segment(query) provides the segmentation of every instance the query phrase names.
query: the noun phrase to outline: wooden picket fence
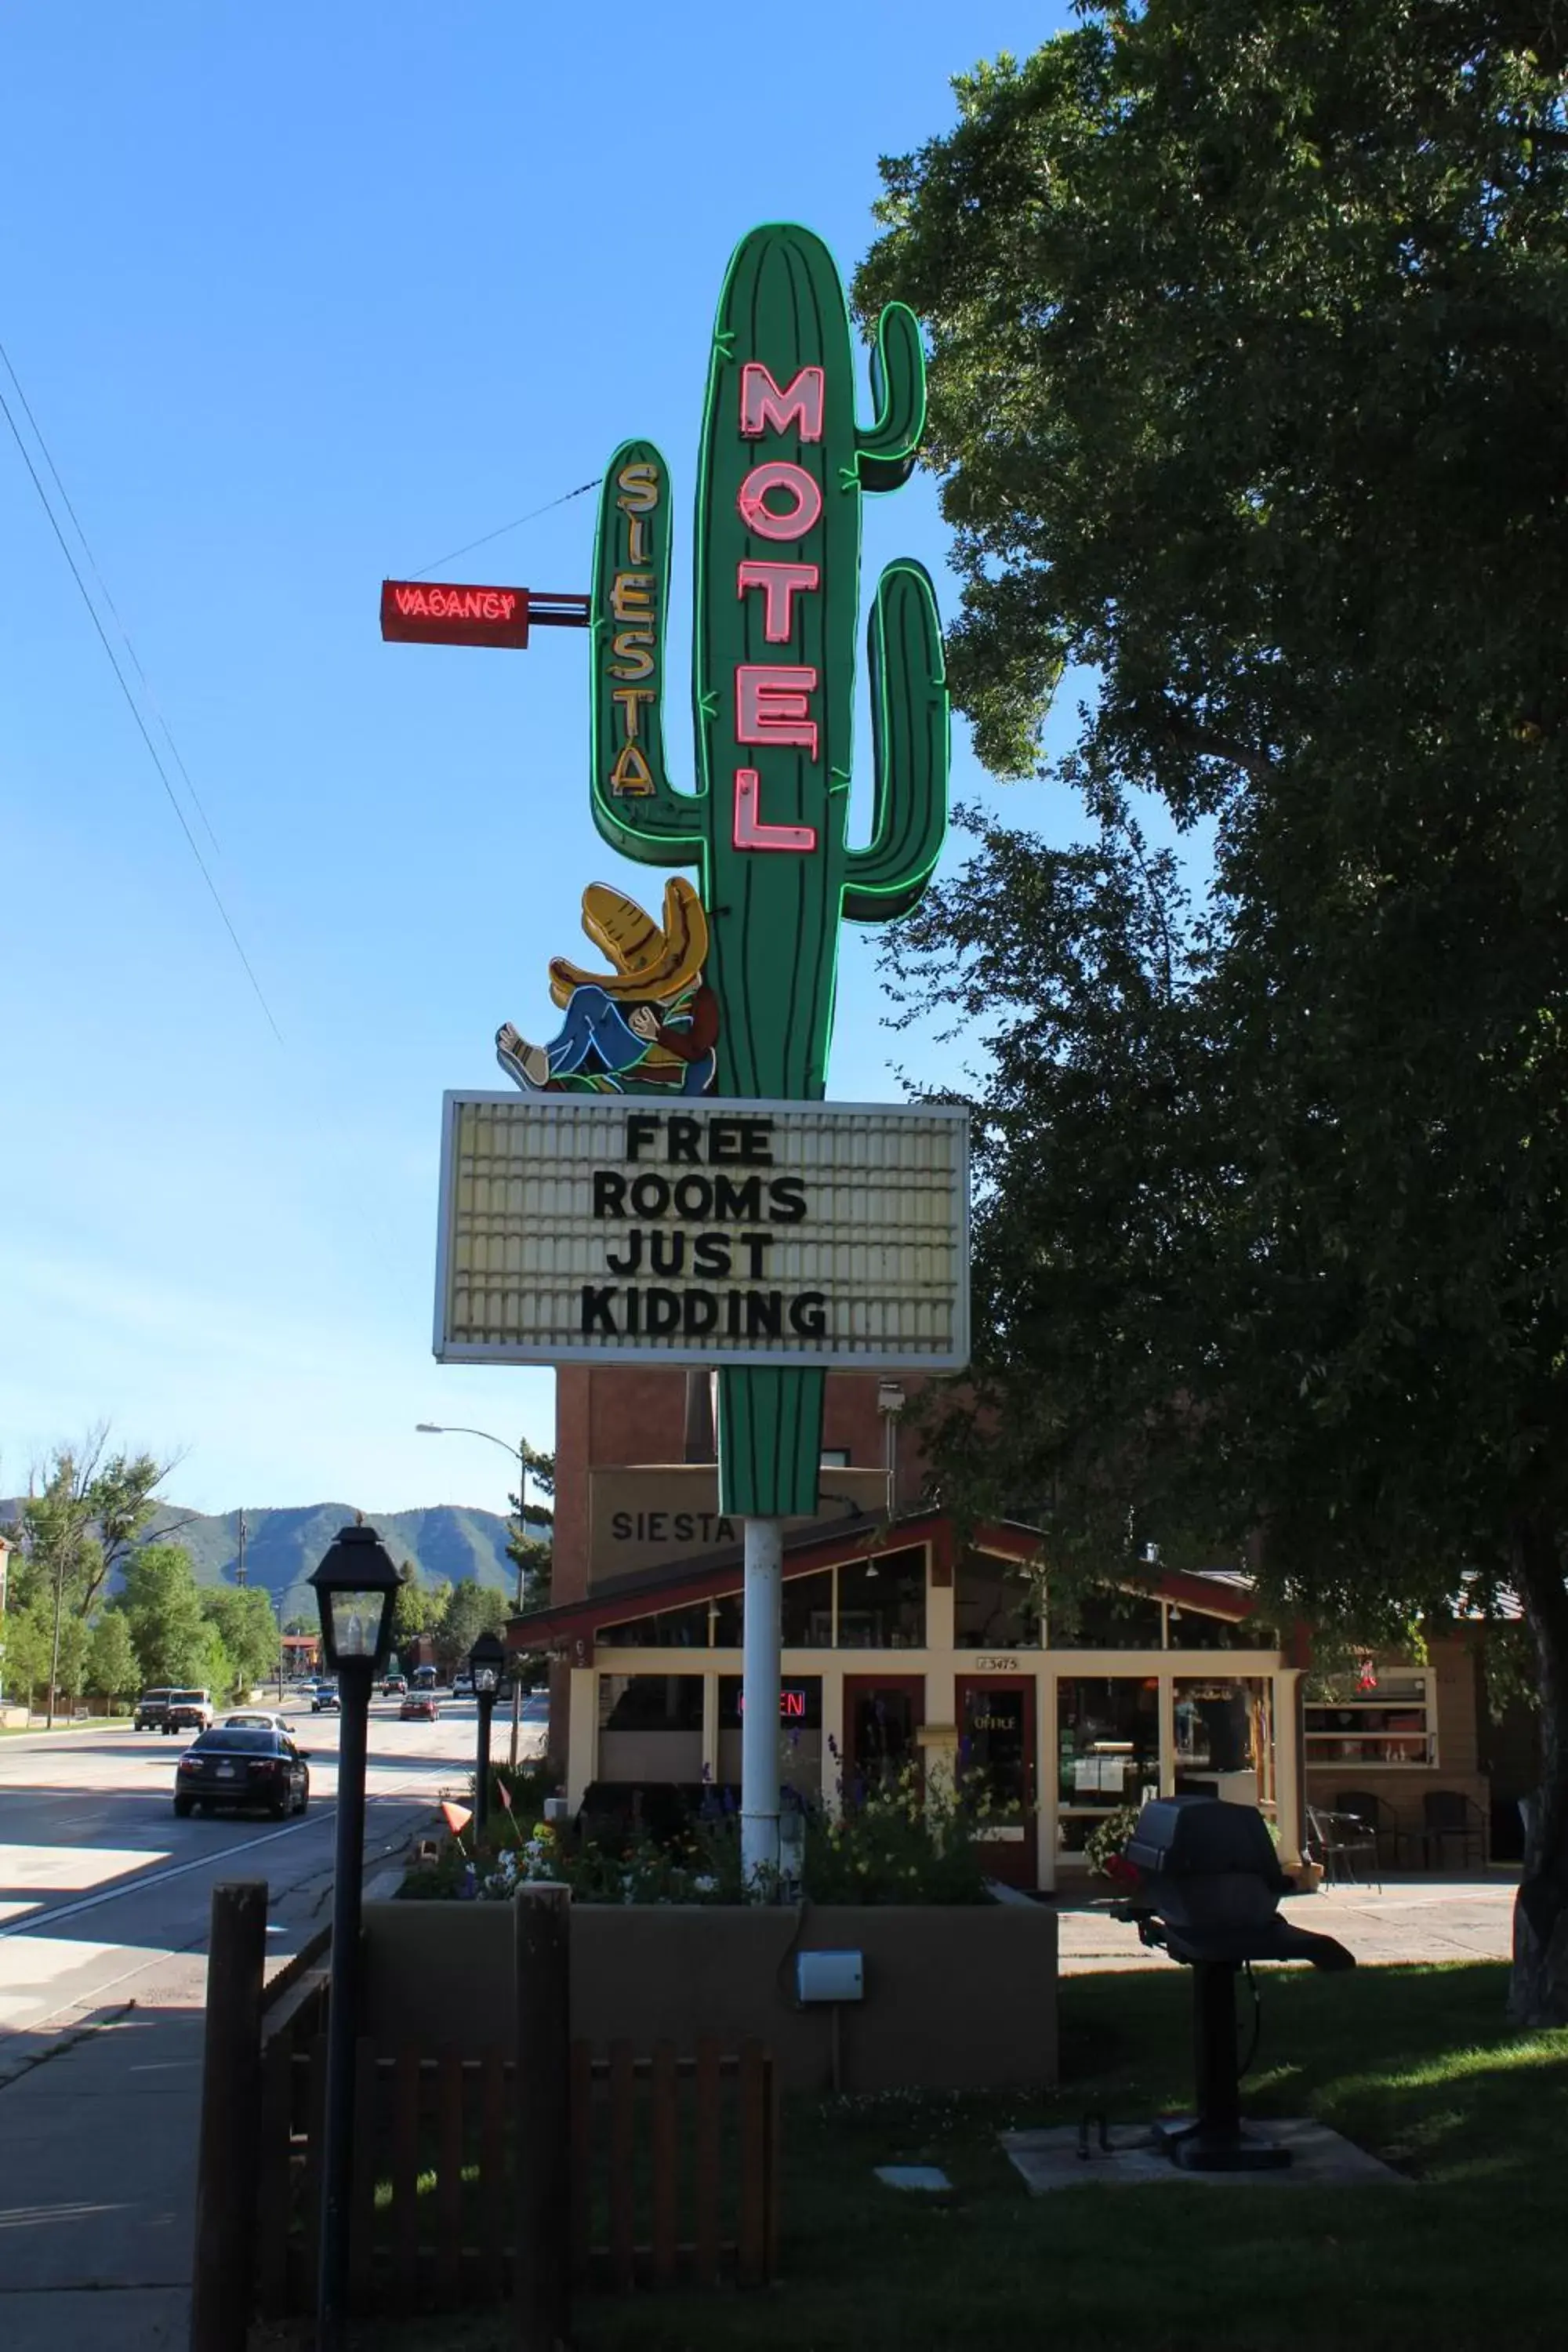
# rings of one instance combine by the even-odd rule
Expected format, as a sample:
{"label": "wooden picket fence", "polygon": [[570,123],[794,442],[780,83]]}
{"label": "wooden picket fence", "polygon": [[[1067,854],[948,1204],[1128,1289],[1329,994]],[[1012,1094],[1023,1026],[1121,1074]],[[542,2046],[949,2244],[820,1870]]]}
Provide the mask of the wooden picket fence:
{"label": "wooden picket fence", "polygon": [[[570,2148],[573,2270],[579,2284],[623,2290],[675,2283],[760,2284],[773,2275],[778,2231],[777,2099],[772,2060],[758,2042],[728,2055],[710,2040],[687,2057],[664,2043],[644,2057],[622,2041],[597,2054],[581,2041],[572,2045]],[[499,2052],[426,2053],[411,2044],[388,2053],[363,2040],[357,2048],[353,2204],[349,2226],[352,2307],[437,2307],[507,2299],[512,2288],[514,2065]],[[263,2316],[280,2316],[312,2307],[327,2062],[323,1990],[306,1982],[262,2050],[258,2231],[258,2295]]]}

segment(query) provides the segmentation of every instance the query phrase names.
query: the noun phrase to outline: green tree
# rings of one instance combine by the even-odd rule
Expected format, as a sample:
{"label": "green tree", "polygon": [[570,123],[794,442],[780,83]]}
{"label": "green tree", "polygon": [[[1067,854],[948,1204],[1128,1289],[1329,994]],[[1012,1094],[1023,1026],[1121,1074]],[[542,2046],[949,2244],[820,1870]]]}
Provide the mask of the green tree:
{"label": "green tree", "polygon": [[260,1587],[238,1588],[225,1586],[201,1593],[201,1611],[220,1639],[225,1654],[223,1664],[227,1687],[245,1693],[273,1673],[277,1667],[279,1639],[277,1622],[268,1593]]}
{"label": "green tree", "polygon": [[416,1562],[405,1559],[399,1570],[399,1587],[395,1604],[394,1623],[394,1642],[402,1646],[427,1631],[429,1607]]}
{"label": "green tree", "polygon": [[[165,1471],[152,1456],[109,1453],[107,1425],[100,1425],[78,1445],[55,1447],[36,1492],[30,1494],[11,1533],[22,1551],[15,1587],[20,1606],[44,1597],[50,1615],[47,1720],[53,1726],[56,1684],[76,1695],[85,1648],[67,1629],[69,1617],[85,1620],[94,1608],[104,1585],[155,1509],[153,1493]],[[67,1679],[61,1683],[61,1655],[71,1661]]]}
{"label": "green tree", "polygon": [[[1278,1601],[1327,1623],[1394,1622],[1511,1587],[1530,1619],[1542,1696],[1542,1779],[1516,1915],[1515,2015],[1532,2023],[1568,2021],[1568,708],[1562,484],[1568,467],[1568,22],[1549,7],[1311,0],[1129,0],[1042,48],[961,79],[952,131],[885,168],[884,231],[857,286],[866,310],[901,295],[931,325],[931,438],[963,587],[949,676],[997,773],[1048,772],[1084,795],[1093,835],[1074,853],[984,830],[977,863],[914,916],[897,955],[907,1005],[973,1019],[993,1047],[980,1115],[978,1407],[949,1427],[943,1477],[1037,1504],[1061,1549],[1110,1566],[1136,1536],[1203,1528],[1251,1557]],[[1140,793],[1213,835],[1214,888],[1194,914],[1136,825]],[[1042,771],[1040,726],[1059,677],[1076,668],[1094,691],[1067,756]]]}
{"label": "green tree", "polygon": [[126,1613],[116,1606],[106,1609],[90,1630],[87,1645],[86,1677],[88,1689],[111,1702],[135,1696],[142,1686],[138,1658]]}
{"label": "green tree", "polygon": [[506,1596],[467,1577],[453,1586],[433,1630],[438,1662],[447,1675],[459,1669],[466,1662],[470,1648],[482,1632],[502,1633],[508,1612]]}
{"label": "green tree", "polygon": [[544,1606],[550,1596],[553,1534],[542,1538],[529,1534],[530,1524],[542,1522],[552,1531],[555,1486],[555,1456],[553,1451],[542,1451],[521,1439],[519,1451],[527,1477],[548,1500],[543,1504],[528,1498],[525,1493],[509,1496],[509,1506],[517,1524],[509,1536],[507,1552],[518,1570],[517,1605],[521,1611]]}
{"label": "green tree", "polygon": [[5,1643],[3,1685],[13,1702],[30,1706],[36,1693],[47,1687],[52,1651],[52,1612],[47,1602],[34,1601],[25,1605],[9,1608],[0,1625]]}
{"label": "green tree", "polygon": [[134,1552],[126,1564],[119,1603],[129,1624],[144,1685],[211,1686],[215,1637],[221,1646],[221,1637],[205,1614],[189,1556],[178,1546],[153,1543]]}

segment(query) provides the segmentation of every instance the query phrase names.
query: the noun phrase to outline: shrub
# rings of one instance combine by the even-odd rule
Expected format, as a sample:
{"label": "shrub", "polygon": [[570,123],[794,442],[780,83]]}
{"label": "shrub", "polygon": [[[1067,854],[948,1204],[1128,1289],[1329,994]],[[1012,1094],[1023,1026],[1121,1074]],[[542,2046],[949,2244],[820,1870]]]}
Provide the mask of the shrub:
{"label": "shrub", "polygon": [[[672,1837],[656,1839],[645,1832],[599,1836],[541,1822],[536,1814],[557,1783],[553,1769],[542,1765],[508,1778],[515,1791],[512,1817],[493,1811],[484,1845],[450,1843],[437,1861],[409,1871],[402,1891],[409,1899],[508,1899],[521,1882],[543,1879],[566,1884],[578,1902],[637,1904],[734,1904],[747,1899],[741,1856],[740,1822],[728,1792],[712,1792],[700,1815]],[[984,1799],[910,1768],[887,1784],[860,1791],[836,1814],[819,1805],[798,1806],[805,1818],[804,1891],[813,1901],[829,1904],[976,1904],[987,1902],[985,1848],[976,1833],[987,1811]],[[757,1891],[764,1899],[779,1892],[776,1883]]]}
{"label": "shrub", "polygon": [[1092,1870],[1099,1875],[1110,1878],[1118,1874],[1110,1866],[1121,1854],[1136,1826],[1140,1809],[1134,1806],[1121,1806],[1096,1823],[1086,1838],[1084,1851]]}

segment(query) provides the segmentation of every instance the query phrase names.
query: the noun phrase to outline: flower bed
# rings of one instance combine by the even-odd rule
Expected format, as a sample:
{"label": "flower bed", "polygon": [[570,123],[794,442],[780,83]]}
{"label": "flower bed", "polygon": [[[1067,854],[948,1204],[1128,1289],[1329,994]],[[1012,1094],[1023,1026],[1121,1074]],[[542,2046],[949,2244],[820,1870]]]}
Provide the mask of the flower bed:
{"label": "flower bed", "polygon": [[[749,1899],[742,1867],[739,1821],[726,1792],[711,1792],[698,1817],[667,1840],[643,1832],[606,1837],[546,1823],[537,1817],[554,1780],[547,1766],[509,1778],[509,1803],[492,1803],[489,1832],[482,1844],[467,1833],[452,1839],[436,1860],[411,1868],[401,1891],[405,1899],[509,1900],[521,1884],[542,1879],[566,1884],[577,1903],[732,1905]],[[986,1849],[976,1834],[987,1811],[984,1799],[931,1778],[923,1784],[912,1769],[842,1808],[798,1807],[804,1826],[804,1886],[815,1904],[980,1906],[991,1900],[986,1883]],[[752,1899],[773,1900],[793,1892],[771,1876],[752,1891]]]}

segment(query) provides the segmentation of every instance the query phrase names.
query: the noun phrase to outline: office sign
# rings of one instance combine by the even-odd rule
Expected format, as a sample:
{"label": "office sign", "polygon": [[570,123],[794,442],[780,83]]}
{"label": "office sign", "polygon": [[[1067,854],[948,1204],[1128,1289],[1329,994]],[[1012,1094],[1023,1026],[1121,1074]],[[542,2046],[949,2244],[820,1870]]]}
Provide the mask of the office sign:
{"label": "office sign", "polygon": [[968,1125],[963,1108],[688,1098],[677,1109],[622,1097],[447,1094],[446,1098],[434,1353],[442,1361],[783,1365],[877,1370],[954,1370],[968,1362]]}

